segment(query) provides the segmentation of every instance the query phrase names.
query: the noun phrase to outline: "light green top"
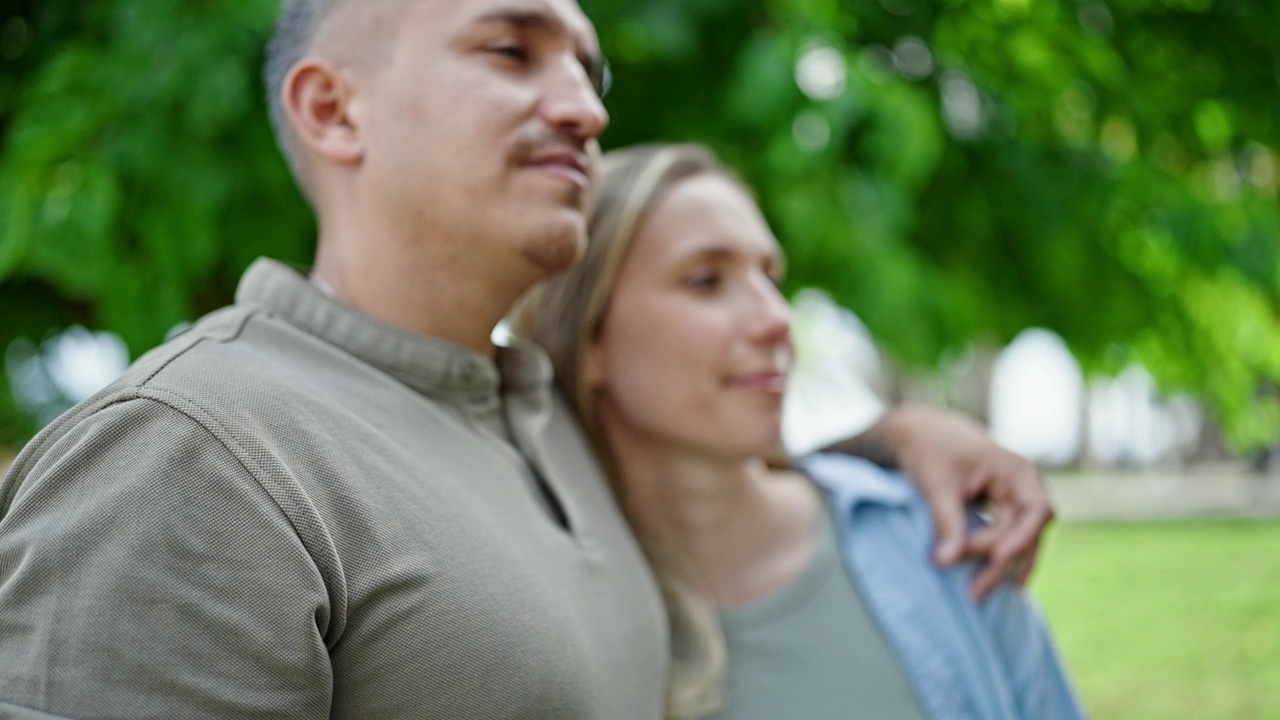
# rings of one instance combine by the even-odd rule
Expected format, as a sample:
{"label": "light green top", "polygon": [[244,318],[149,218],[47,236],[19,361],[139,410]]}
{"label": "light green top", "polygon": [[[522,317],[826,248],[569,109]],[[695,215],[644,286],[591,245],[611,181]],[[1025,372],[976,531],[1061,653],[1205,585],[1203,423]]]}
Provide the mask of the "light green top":
{"label": "light green top", "polygon": [[721,620],[726,636],[729,660],[725,709],[713,717],[717,720],[921,720],[925,717],[896,656],[868,612],[843,563],[831,519],[825,511],[820,514],[820,536],[814,558],[800,577],[784,590],[762,601],[721,612]]}
{"label": "light green top", "polygon": [[660,715],[667,651],[664,615],[655,585],[571,413],[551,388],[550,362],[532,347],[504,349],[493,361],[452,344],[391,328],[323,295],[295,270],[263,261],[246,272],[233,307],[216,313],[142,359],[118,382],[53,423],[21,454],[0,486],[0,718],[100,718],[223,720],[655,719]]}

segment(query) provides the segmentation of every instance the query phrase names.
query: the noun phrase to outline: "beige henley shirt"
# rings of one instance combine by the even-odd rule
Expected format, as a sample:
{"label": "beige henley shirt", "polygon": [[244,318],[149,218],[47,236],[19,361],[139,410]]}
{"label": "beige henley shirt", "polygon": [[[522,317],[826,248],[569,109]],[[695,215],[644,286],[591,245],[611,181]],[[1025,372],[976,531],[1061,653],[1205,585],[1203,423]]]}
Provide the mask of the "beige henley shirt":
{"label": "beige henley shirt", "polygon": [[661,713],[668,639],[655,585],[573,417],[551,387],[549,361],[528,346],[500,350],[495,362],[452,344],[393,329],[323,295],[294,269],[261,260],[243,278],[234,304],[140,359],[122,379],[53,423],[24,450],[0,485],[0,718],[278,718],[391,720],[493,718],[655,720]]}

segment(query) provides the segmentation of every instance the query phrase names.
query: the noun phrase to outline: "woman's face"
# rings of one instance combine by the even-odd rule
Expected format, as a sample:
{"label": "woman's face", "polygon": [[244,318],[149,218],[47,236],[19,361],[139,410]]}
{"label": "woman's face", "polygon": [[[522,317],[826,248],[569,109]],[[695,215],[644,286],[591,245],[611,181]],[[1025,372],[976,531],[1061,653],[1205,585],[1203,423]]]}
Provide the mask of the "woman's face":
{"label": "woman's face", "polygon": [[789,309],[776,286],[783,270],[780,249],[754,201],[734,183],[719,175],[705,174],[682,180],[666,191],[643,221],[619,272],[600,333],[589,352],[587,378],[597,394],[599,419],[612,443],[625,436],[656,448],[665,447],[725,457],[751,457],[770,451],[778,441],[785,380],[792,360]]}

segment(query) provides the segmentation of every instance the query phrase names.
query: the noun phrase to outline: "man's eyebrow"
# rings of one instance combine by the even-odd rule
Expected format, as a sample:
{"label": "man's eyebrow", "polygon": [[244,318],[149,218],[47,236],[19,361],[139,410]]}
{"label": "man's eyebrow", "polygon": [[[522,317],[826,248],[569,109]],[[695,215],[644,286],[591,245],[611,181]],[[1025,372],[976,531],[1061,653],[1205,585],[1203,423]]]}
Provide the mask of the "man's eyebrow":
{"label": "man's eyebrow", "polygon": [[549,13],[539,9],[512,6],[510,7],[501,7],[491,10],[476,18],[475,23],[505,23],[521,29],[534,28],[548,30],[564,30],[564,24]]}
{"label": "man's eyebrow", "polygon": [[[485,13],[474,20],[476,24],[485,24],[496,23],[505,24],[519,30],[532,30],[547,33],[559,33],[570,34],[568,28],[563,21],[552,14],[541,9],[513,6],[500,7]],[[595,50],[585,50],[577,56],[598,94],[603,95],[607,87],[607,74],[605,62],[600,52]]]}

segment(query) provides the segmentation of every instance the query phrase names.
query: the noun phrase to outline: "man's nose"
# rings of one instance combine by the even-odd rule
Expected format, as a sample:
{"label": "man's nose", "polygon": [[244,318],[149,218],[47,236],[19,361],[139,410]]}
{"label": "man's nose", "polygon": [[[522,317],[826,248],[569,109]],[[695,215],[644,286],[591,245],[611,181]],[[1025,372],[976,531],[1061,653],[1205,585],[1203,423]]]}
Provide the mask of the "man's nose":
{"label": "man's nose", "polygon": [[587,70],[577,58],[568,58],[557,64],[550,80],[550,85],[543,103],[543,113],[551,126],[571,133],[583,141],[599,138],[609,123],[609,116],[598,93],[593,80]]}

